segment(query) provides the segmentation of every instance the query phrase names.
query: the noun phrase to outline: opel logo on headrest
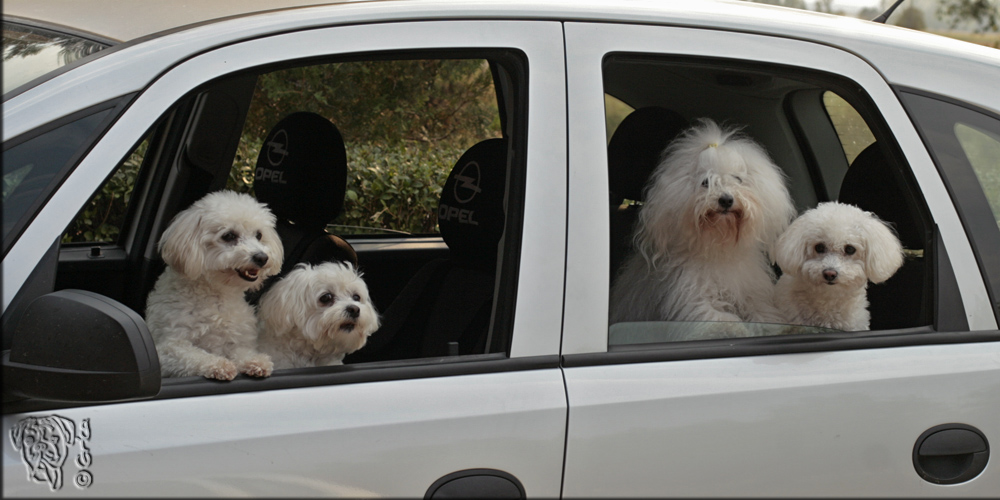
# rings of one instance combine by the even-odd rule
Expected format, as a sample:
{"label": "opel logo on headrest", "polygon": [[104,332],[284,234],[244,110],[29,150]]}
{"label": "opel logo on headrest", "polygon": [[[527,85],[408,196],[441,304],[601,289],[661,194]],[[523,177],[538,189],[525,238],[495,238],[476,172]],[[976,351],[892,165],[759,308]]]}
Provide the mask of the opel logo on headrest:
{"label": "opel logo on headrest", "polygon": [[457,202],[463,204],[470,202],[476,195],[482,191],[479,186],[481,175],[480,168],[477,162],[470,160],[455,177],[454,193],[454,197]]}
{"label": "opel logo on headrest", "polygon": [[280,165],[289,153],[287,149],[288,143],[288,136],[285,130],[281,129],[275,133],[271,140],[267,144],[267,158],[270,164],[275,167]]}

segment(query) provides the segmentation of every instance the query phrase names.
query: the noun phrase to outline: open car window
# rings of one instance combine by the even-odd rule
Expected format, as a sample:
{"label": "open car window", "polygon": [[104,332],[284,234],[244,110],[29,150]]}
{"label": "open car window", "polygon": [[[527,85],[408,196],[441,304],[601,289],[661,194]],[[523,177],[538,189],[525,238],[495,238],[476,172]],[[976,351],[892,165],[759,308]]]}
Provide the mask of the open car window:
{"label": "open car window", "polygon": [[[769,322],[744,318],[742,322],[710,321],[664,321],[651,317],[632,317],[616,313],[616,308],[629,307],[615,298],[615,285],[624,290],[639,274],[624,271],[630,259],[647,259],[649,275],[657,275],[673,305],[660,307],[677,311],[693,308],[692,302],[706,299],[677,280],[673,289],[669,284],[683,264],[671,268],[670,259],[684,261],[683,251],[672,255],[643,255],[638,243],[643,229],[640,221],[665,148],[705,118],[735,129],[759,144],[779,168],[797,213],[802,213],[822,203],[834,201],[852,205],[885,221],[902,245],[905,257],[900,268],[881,284],[867,284],[871,330],[928,329],[934,324],[935,256],[932,251],[933,233],[927,222],[927,210],[906,163],[871,99],[856,85],[842,77],[825,73],[735,61],[661,57],[625,53],[606,56],[604,64],[604,90],[635,111],[606,101],[609,142],[608,157],[612,300],[609,329],[609,346],[812,333],[829,333],[854,328],[834,328],[776,317]],[[772,285],[782,275],[771,241],[760,246],[761,259],[772,263]],[[741,311],[728,309],[726,292],[709,289],[706,294],[718,293],[719,308],[738,317]],[[696,271],[707,277],[723,268],[699,261]],[[671,248],[685,248],[678,240],[691,234],[673,233],[656,236],[673,240]],[[659,187],[675,197],[686,196],[684,189]],[[674,269],[661,276],[656,269]]]}

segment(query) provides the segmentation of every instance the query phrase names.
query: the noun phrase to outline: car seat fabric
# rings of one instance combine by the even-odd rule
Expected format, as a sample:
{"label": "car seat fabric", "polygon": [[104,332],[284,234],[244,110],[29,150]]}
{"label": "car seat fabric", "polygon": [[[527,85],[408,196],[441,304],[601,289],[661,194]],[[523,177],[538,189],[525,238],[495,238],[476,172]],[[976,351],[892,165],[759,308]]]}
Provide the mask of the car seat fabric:
{"label": "car seat fabric", "polygon": [[430,261],[415,274],[383,314],[382,327],[370,338],[366,347],[346,357],[345,363],[449,355],[449,342],[458,342],[458,354],[484,353],[493,303],[498,245],[503,233],[505,220],[504,199],[506,188],[506,170],[507,142],[502,139],[490,139],[474,145],[458,161],[443,186],[438,211],[438,223],[442,237],[449,248],[449,258]]}
{"label": "car seat fabric", "polygon": [[676,112],[662,107],[651,106],[635,110],[624,119],[615,131],[608,146],[608,161],[611,245],[611,277],[612,281],[621,264],[632,249],[632,235],[640,207],[635,205],[620,207],[625,199],[641,201],[644,188],[651,174],[660,161],[662,152],[673,139],[689,125],[688,121]]}
{"label": "car seat fabric", "polygon": [[[877,142],[870,145],[857,156],[850,166],[841,185],[838,202],[850,204],[875,214],[893,227],[904,248],[911,250],[923,250],[925,246],[925,236],[918,219],[907,204],[908,197],[881,150],[881,146]],[[929,260],[924,257],[908,257],[896,274],[882,284],[869,284],[868,291],[871,319],[870,326],[871,330],[906,328],[924,325],[926,316],[921,312],[929,266]]]}
{"label": "car seat fabric", "polygon": [[[265,139],[256,163],[254,189],[258,201],[266,204],[277,217],[276,229],[284,247],[285,257],[279,277],[285,275],[299,262],[314,264],[329,261],[350,262],[357,266],[357,256],[351,245],[341,238],[326,232],[324,227],[341,212],[346,189],[347,163],[344,142],[335,125],[326,118],[311,112],[296,112],[285,117],[275,125]],[[278,277],[272,277],[265,287],[269,286]],[[263,288],[254,298],[263,293]]]}

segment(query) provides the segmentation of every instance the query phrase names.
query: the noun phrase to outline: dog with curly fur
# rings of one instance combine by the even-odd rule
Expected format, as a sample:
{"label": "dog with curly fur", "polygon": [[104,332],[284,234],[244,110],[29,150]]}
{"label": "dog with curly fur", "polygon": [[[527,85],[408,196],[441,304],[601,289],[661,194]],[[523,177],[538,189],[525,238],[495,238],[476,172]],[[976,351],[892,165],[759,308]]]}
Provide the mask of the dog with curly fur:
{"label": "dog with curly fur", "polygon": [[[644,201],[635,229],[636,251],[627,258],[613,284],[611,298],[611,322],[642,321],[780,322],[781,316],[774,302],[774,274],[768,254],[775,241],[796,215],[783,172],[773,162],[762,146],[736,128],[722,126],[704,117],[668,145],[644,190]],[[720,328],[717,337],[735,336],[741,333]]]}
{"label": "dog with curly fur", "polygon": [[363,347],[369,336],[379,328],[380,322],[361,274],[349,263],[328,262],[316,265],[299,264],[270,288],[261,298],[258,309],[260,349],[271,356],[276,369],[339,365],[345,356]]}
{"label": "dog with curly fur", "polygon": [[274,365],[269,357],[256,349],[257,330],[254,310],[244,299],[244,294],[261,286],[266,277],[279,273],[283,258],[283,247],[275,228],[276,217],[266,207],[249,195],[228,191],[209,193],[175,216],[159,240],[159,250],[167,266],[147,298],[146,321],[159,355],[162,375],[166,377],[199,376],[221,380],[231,380],[240,373],[256,377],[268,377]]}
{"label": "dog with curly fur", "polygon": [[869,282],[881,283],[893,276],[904,262],[903,250],[900,242],[890,227],[871,212],[866,212],[852,205],[835,202],[825,202],[799,216],[779,238],[776,245],[776,261],[783,273],[776,286],[776,298],[787,323],[822,327],[848,331],[869,330],[870,316],[866,291]]}

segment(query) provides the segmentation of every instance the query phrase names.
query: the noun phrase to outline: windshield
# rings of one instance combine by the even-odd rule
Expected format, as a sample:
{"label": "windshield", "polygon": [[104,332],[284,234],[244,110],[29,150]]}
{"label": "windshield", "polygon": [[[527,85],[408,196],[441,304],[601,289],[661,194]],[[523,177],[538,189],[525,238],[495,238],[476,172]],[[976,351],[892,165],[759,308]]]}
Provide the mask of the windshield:
{"label": "windshield", "polygon": [[5,20],[3,24],[3,94],[53,70],[108,47],[108,45],[76,36],[45,29],[10,22]]}

